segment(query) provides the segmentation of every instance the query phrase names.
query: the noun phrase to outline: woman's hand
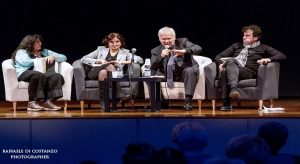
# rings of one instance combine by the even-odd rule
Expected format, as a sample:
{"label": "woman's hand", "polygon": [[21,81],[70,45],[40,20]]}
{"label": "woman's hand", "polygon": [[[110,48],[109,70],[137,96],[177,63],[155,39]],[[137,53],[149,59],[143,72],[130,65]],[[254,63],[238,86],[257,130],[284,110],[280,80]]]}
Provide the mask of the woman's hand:
{"label": "woman's hand", "polygon": [[48,56],[47,59],[47,63],[49,64],[51,64],[55,61],[55,57],[51,55],[52,56]]}
{"label": "woman's hand", "polygon": [[115,60],[116,61],[110,61],[109,63],[115,66],[119,64],[121,64],[121,62],[119,62]]}
{"label": "woman's hand", "polygon": [[103,64],[107,63],[107,61],[102,59],[100,59],[96,61],[96,64]]}

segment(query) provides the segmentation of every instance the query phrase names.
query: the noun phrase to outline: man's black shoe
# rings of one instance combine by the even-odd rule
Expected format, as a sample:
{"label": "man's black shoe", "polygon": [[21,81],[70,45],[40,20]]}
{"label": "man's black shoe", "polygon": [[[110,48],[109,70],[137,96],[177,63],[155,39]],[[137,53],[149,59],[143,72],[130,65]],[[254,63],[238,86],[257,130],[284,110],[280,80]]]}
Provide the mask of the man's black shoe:
{"label": "man's black shoe", "polygon": [[119,102],[121,103],[126,101],[130,99],[132,97],[129,95],[125,95],[121,98],[120,98]]}
{"label": "man's black shoe", "polygon": [[161,104],[161,108],[164,109],[168,109],[169,107],[169,102],[165,100],[166,101],[162,101]]}
{"label": "man's black shoe", "polygon": [[185,101],[184,110],[187,111],[191,111],[193,108],[191,100],[187,100]]}
{"label": "man's black shoe", "polygon": [[223,106],[219,109],[222,111],[228,111],[232,110],[232,106]]}

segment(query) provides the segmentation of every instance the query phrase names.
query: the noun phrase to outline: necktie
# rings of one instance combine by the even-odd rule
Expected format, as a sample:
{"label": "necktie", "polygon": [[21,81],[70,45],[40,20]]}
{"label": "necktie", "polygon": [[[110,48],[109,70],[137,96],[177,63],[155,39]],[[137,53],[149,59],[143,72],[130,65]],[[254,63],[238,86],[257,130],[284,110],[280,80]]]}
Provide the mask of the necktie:
{"label": "necktie", "polygon": [[167,64],[167,85],[169,88],[173,88],[174,87],[173,78],[173,70],[175,69],[174,62],[174,56],[172,52],[171,54]]}

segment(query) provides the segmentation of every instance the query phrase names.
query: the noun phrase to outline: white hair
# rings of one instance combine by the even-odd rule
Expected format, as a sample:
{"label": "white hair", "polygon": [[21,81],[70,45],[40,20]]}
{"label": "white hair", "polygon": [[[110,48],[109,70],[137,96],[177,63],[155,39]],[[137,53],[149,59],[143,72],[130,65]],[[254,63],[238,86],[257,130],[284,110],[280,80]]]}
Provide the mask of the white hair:
{"label": "white hair", "polygon": [[158,32],[158,37],[161,38],[159,37],[163,34],[170,34],[174,35],[175,39],[176,38],[176,34],[174,29],[170,27],[166,27],[168,26],[161,28]]}

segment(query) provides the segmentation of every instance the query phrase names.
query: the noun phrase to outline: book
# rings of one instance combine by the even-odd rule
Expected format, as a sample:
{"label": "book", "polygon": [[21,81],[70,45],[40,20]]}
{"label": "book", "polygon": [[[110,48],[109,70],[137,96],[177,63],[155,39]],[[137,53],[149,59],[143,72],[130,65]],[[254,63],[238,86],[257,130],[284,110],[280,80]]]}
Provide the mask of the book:
{"label": "book", "polygon": [[109,61],[111,62],[108,62],[104,64],[91,64],[92,67],[97,67],[111,64],[116,64],[118,62],[114,61]]}
{"label": "book", "polygon": [[232,59],[232,57],[224,57],[219,59],[224,63],[228,61],[230,59]]}
{"label": "book", "polygon": [[52,64],[47,63],[47,58],[45,57],[41,57],[43,58],[37,58],[33,59],[34,65],[34,66],[33,70],[38,71],[42,73],[45,73],[48,69],[53,68],[54,68],[55,72],[58,72],[58,66],[57,62],[53,62]]}
{"label": "book", "polygon": [[281,107],[274,107],[270,108],[263,106],[263,109],[261,111],[264,113],[284,113],[285,111],[285,109]]}
{"label": "book", "polygon": [[165,78],[165,76],[161,75],[163,76],[156,75],[150,76],[152,78]]}

